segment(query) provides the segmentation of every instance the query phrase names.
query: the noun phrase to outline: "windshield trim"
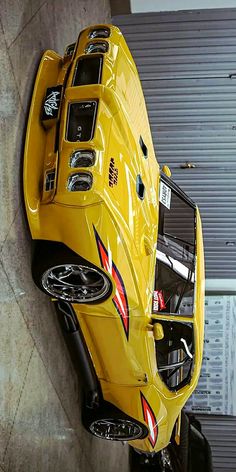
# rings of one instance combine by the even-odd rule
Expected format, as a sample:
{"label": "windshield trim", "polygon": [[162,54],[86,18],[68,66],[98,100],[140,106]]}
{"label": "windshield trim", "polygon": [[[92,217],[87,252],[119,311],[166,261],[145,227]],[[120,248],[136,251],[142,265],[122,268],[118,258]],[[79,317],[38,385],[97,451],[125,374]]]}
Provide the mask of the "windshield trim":
{"label": "windshield trim", "polygon": [[[160,240],[160,238],[167,238],[177,243],[178,241],[192,247],[193,261],[192,269],[185,267],[182,263],[171,256],[162,252],[158,249],[156,249],[156,265],[158,261],[164,264],[185,281],[185,287],[189,282],[194,285],[193,302],[193,312],[183,315],[188,318],[194,318],[194,313],[196,281],[196,252],[197,220],[196,216],[197,208],[196,204],[186,195],[184,191],[168,177],[162,172],[161,173],[160,180],[167,184],[176,195],[180,199],[185,202],[188,206],[194,210],[194,239],[193,243],[183,240],[165,232],[164,231],[164,215],[165,209],[163,203],[159,200],[159,219],[158,224],[157,247]],[[176,308],[179,307],[185,294],[185,289],[179,296]],[[177,317],[182,315],[176,312],[179,311],[175,309],[165,313]],[[154,292],[156,289],[154,279]],[[160,310],[160,315],[164,314]],[[153,312],[153,305],[152,307],[152,314]]]}
{"label": "windshield trim", "polygon": [[161,171],[160,177],[160,181],[162,181],[165,183],[176,193],[193,208],[196,209],[197,207],[197,205],[195,203],[173,180],[168,177]]}

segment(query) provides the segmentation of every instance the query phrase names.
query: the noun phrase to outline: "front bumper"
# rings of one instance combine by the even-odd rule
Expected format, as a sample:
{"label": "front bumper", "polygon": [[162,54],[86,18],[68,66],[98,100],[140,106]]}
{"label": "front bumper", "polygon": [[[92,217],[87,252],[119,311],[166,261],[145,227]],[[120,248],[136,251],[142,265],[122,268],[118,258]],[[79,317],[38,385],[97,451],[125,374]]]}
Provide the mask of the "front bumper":
{"label": "front bumper", "polygon": [[24,157],[24,176],[23,174],[25,203],[31,234],[34,240],[37,238],[39,231],[39,208],[42,203],[47,203],[47,198],[51,198],[54,190],[47,192],[47,197],[43,199],[43,188],[45,176],[45,172],[49,172],[57,168],[58,153],[53,151],[55,147],[56,133],[56,125],[47,130],[41,124],[42,106],[47,88],[52,87],[58,83],[58,79],[62,71],[62,57],[52,51],[46,51],[43,55],[40,63],[35,83],[31,104],[26,135]]}

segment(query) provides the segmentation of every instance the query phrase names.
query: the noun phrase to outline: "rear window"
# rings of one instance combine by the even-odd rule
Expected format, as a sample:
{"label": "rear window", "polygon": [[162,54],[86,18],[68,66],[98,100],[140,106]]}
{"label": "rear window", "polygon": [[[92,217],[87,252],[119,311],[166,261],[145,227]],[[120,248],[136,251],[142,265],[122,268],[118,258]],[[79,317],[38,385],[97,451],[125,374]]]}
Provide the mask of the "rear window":
{"label": "rear window", "polygon": [[162,325],[164,335],[163,339],[155,342],[157,365],[159,374],[162,379],[170,390],[178,390],[190,382],[191,378],[194,360],[194,343],[193,326],[191,323],[187,323],[168,321],[159,321]]}
{"label": "rear window", "polygon": [[153,313],[166,313],[184,316],[193,316],[194,294],[195,270],[195,244],[196,222],[196,210],[194,205],[179,188],[167,180],[161,180],[160,191],[159,220],[159,225],[156,256],[156,262],[153,303]]}

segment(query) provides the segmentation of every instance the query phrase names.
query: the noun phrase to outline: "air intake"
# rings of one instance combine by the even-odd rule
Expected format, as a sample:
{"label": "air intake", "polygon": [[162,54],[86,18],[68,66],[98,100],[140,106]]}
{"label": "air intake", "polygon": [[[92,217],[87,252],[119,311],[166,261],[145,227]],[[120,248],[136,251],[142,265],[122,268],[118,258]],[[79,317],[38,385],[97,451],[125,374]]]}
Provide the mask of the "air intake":
{"label": "air intake", "polygon": [[55,169],[52,169],[46,173],[45,182],[44,188],[46,192],[50,191],[54,189],[55,181]]}

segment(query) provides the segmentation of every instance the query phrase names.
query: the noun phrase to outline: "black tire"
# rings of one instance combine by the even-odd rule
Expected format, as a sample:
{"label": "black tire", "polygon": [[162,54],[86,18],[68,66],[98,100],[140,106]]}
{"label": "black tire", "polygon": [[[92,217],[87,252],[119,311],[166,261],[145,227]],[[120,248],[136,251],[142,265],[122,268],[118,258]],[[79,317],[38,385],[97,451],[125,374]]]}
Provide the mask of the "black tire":
{"label": "black tire", "polygon": [[75,303],[96,304],[101,303],[111,295],[112,289],[112,284],[108,276],[102,270],[80,256],[61,243],[46,241],[35,241],[32,265],[32,276],[34,281],[38,288],[51,297],[70,302]]}
{"label": "black tire", "polygon": [[180,443],[180,454],[183,472],[188,472],[189,458],[189,435],[190,425],[189,420],[187,415],[182,411],[181,414],[181,422]]}
{"label": "black tire", "polygon": [[135,451],[135,449],[130,446],[129,447],[129,468],[130,472],[144,472],[148,471],[150,472],[150,468],[145,466],[144,461],[145,463],[145,459],[144,455],[139,453]]}
{"label": "black tire", "polygon": [[192,414],[188,414],[188,418],[191,426],[192,424],[196,430],[197,429],[200,433],[202,433],[202,429],[200,421],[193,415]]}
{"label": "black tire", "polygon": [[[144,454],[138,452],[133,448],[130,445],[129,450],[129,460],[130,472],[161,472],[161,470],[158,465],[159,463],[158,458],[155,457],[151,458],[151,463],[146,463],[147,459],[149,461],[148,457]],[[157,453],[156,456],[158,455]]]}
{"label": "black tire", "polygon": [[[84,406],[82,413],[82,422],[87,431],[99,438],[116,441],[129,441],[137,439],[144,439],[148,434],[148,430],[146,426],[134,419],[130,417],[108,402],[104,401],[97,409],[90,409]],[[105,434],[106,428],[110,427],[110,432]]]}
{"label": "black tire", "polygon": [[158,452],[153,455],[149,455],[141,452],[139,452],[131,447],[130,448],[129,461],[130,459],[130,472],[182,472],[182,468],[176,466],[176,457],[172,454],[172,450],[169,445],[168,447],[159,452]]}

